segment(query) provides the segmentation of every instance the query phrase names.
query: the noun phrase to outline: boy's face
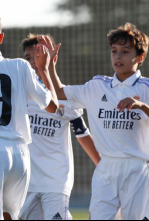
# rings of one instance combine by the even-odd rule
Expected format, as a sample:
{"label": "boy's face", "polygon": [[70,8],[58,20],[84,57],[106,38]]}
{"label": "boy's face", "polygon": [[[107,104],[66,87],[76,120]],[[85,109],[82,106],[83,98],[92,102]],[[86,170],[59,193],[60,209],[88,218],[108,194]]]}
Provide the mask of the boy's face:
{"label": "boy's face", "polygon": [[34,47],[32,46],[28,47],[27,47],[24,52],[24,58],[29,62],[31,66],[35,71],[38,76],[41,77],[35,62],[34,57]]}
{"label": "boy's face", "polygon": [[139,56],[137,56],[137,53],[135,48],[134,47],[130,47],[130,44],[128,43],[124,44],[126,45],[122,45],[115,43],[117,44],[113,44],[111,50],[111,57],[112,63],[114,70],[117,74],[117,76],[124,75],[122,76],[126,75],[128,77],[135,73],[137,71],[139,63]]}

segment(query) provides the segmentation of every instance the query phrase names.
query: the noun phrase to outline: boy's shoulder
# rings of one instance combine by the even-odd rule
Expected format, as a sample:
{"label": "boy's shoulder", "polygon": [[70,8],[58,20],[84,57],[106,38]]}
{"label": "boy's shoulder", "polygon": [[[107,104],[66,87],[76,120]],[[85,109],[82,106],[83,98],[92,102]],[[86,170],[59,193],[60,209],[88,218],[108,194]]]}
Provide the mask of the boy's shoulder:
{"label": "boy's shoulder", "polygon": [[[25,60],[21,58],[16,58],[12,59],[10,58],[7,58],[3,59],[3,60],[0,65],[2,67],[6,70],[4,71],[8,70],[6,71],[10,74],[9,75],[13,76],[14,79],[14,76],[23,76],[26,77],[26,75],[27,71],[31,69],[31,67],[29,63]],[[14,74],[15,72],[15,75]]]}
{"label": "boy's shoulder", "polygon": [[113,80],[113,77],[101,75],[96,75],[98,76],[94,76],[92,80],[93,84],[101,84],[106,86],[107,85],[111,85]]}
{"label": "boy's shoulder", "polygon": [[10,58],[6,58],[2,61],[5,62],[10,65],[26,65],[27,63],[27,61],[21,58],[13,58],[15,59]]}
{"label": "boy's shoulder", "polygon": [[85,86],[90,87],[96,86],[95,87],[98,85],[105,85],[105,86],[109,85],[107,86],[111,85],[112,81],[113,81],[113,77],[106,76],[102,75],[99,75],[95,76],[89,81],[85,84]]}
{"label": "boy's shoulder", "polygon": [[93,79],[93,80],[106,81],[111,82],[113,79],[113,77],[101,75],[96,75],[98,76],[94,76]]}
{"label": "boy's shoulder", "polygon": [[138,80],[137,83],[141,85],[147,85],[145,86],[149,87],[149,78],[141,76]]}

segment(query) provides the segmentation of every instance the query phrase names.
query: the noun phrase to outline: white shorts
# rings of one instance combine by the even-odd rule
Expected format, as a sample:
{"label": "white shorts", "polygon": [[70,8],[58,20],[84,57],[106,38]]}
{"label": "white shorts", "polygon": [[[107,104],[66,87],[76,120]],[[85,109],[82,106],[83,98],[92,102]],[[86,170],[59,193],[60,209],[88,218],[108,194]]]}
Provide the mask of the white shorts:
{"label": "white shorts", "polygon": [[69,197],[65,195],[61,194],[53,193],[31,193],[29,192],[25,203],[22,209],[20,214],[20,218],[23,220],[72,220],[72,217],[69,211]]}
{"label": "white shorts", "polygon": [[122,220],[138,220],[149,219],[149,170],[148,163],[140,159],[131,158],[129,159],[114,159],[103,157],[101,161],[97,167],[94,174],[92,184],[92,197],[90,206],[90,210],[91,220],[114,220],[120,207],[121,211]]}
{"label": "white shorts", "polygon": [[28,148],[23,142],[19,140],[17,141],[12,141],[0,139],[0,219],[3,220],[3,213],[6,212],[10,214],[13,220],[17,220],[19,216],[20,211],[24,203],[27,193],[29,183],[30,175],[30,156]]}

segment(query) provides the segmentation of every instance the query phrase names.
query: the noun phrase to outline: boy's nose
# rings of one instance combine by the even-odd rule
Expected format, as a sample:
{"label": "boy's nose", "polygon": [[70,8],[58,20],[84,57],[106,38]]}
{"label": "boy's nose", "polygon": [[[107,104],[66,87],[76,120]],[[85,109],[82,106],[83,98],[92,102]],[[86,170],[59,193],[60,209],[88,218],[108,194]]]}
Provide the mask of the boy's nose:
{"label": "boy's nose", "polygon": [[121,58],[121,52],[118,52],[116,57],[119,59]]}

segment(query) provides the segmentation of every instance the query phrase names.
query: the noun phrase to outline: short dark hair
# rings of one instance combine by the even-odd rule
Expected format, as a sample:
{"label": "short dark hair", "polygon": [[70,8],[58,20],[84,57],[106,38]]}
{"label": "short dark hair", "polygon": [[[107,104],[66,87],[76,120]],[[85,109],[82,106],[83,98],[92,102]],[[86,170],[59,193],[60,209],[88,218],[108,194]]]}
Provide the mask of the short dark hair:
{"label": "short dark hair", "polygon": [[[42,34],[34,34],[30,33],[27,38],[26,38],[22,41],[22,45],[23,53],[27,47],[32,47],[33,45],[37,45],[38,43],[38,42],[37,38],[41,36],[42,36]],[[47,34],[49,35],[43,35],[44,36],[48,36],[50,39],[53,45],[54,48],[56,45],[53,38],[52,39],[51,35]]]}
{"label": "short dark hair", "polygon": [[121,26],[116,29],[117,30],[112,30],[108,33],[107,38],[108,36],[108,41],[110,45],[117,43],[121,45],[125,45],[128,41],[130,43],[130,47],[135,47],[136,51],[138,56],[142,55],[144,53],[146,58],[146,56],[147,56],[149,44],[149,39],[147,35],[137,29],[136,26],[130,23],[127,23],[123,26]]}

